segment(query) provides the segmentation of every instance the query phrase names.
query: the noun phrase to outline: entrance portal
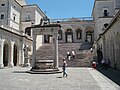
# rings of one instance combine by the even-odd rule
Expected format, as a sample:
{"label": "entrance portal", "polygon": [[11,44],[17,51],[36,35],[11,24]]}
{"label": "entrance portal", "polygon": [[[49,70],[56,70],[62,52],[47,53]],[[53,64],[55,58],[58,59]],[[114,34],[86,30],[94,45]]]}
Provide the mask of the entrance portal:
{"label": "entrance portal", "polygon": [[4,44],[4,48],[3,55],[3,61],[4,67],[8,66],[8,60],[9,52],[8,54],[9,50],[8,44]]}
{"label": "entrance portal", "polygon": [[87,31],[86,34],[86,40],[90,42],[94,41],[91,39],[93,39],[92,36],[92,32],[91,31]]}
{"label": "entrance portal", "polygon": [[73,42],[73,31],[71,29],[67,29],[65,33],[66,38],[66,42]]}

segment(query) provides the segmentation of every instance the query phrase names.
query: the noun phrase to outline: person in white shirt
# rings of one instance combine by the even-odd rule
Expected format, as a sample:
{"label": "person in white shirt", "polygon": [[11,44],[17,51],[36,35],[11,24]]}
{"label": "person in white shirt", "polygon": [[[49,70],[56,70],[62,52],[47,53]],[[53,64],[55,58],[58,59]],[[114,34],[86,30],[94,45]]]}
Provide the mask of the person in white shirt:
{"label": "person in white shirt", "polygon": [[76,52],[72,51],[72,56],[74,60],[75,57],[75,53]]}

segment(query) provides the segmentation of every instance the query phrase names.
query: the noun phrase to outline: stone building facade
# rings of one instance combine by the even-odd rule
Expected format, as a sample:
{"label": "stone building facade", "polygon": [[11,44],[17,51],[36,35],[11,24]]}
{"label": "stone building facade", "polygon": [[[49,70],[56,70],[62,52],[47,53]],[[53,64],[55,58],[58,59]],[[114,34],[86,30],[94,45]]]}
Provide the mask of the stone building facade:
{"label": "stone building facade", "polygon": [[[33,54],[32,53],[33,32],[29,27],[40,24],[42,19],[48,19],[47,17],[42,11],[36,4],[31,5],[27,5],[25,0],[0,0],[0,53],[0,68],[7,67],[7,66],[11,67],[16,66],[23,66],[30,65],[29,60],[29,55]],[[93,42],[94,40],[94,23],[93,18],[89,18],[85,17],[86,18],[77,18],[59,19],[50,19],[50,22],[53,23],[58,23],[62,25],[61,30],[58,31],[58,37],[59,43],[79,43],[87,41]],[[49,35],[38,35],[36,38],[36,48],[40,47],[42,44],[47,43],[52,43],[53,41],[52,36],[48,34]]]}
{"label": "stone building facade", "polygon": [[[93,15],[95,22],[95,39],[97,43],[98,61],[99,62],[100,62],[102,58],[106,60],[109,59],[111,63],[111,67],[116,68],[120,70],[120,53],[119,55],[120,51],[120,29],[119,31],[120,25],[120,0],[95,0],[93,11]],[[102,54],[99,53],[101,52]]]}
{"label": "stone building facade", "polygon": [[29,65],[28,53],[29,54],[33,53],[32,52],[31,50],[32,44],[32,33],[29,32],[31,31],[27,31],[27,27],[30,27],[31,25],[38,24],[40,23],[40,19],[46,17],[46,16],[37,5],[26,5],[26,4],[25,0],[0,0],[0,53],[0,68],[8,66],[12,67],[14,66],[27,65],[25,64]]}
{"label": "stone building facade", "polygon": [[[55,23],[58,22],[61,26],[61,28],[58,32],[58,37],[59,43],[79,43],[87,41],[92,42],[94,41],[94,22],[92,17],[86,17],[82,18],[72,18],[56,19],[51,19],[51,23]],[[44,36],[44,41],[47,40],[51,42],[50,40],[52,40],[50,36],[48,35],[49,36]]]}

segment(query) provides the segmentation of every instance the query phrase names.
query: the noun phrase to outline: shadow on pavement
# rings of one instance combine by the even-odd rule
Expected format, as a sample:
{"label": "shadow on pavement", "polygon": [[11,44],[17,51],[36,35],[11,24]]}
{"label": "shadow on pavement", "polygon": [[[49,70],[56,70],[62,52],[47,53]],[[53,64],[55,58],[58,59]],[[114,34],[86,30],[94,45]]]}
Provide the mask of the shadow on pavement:
{"label": "shadow on pavement", "polygon": [[120,71],[118,70],[117,70],[110,68],[107,69],[97,68],[98,71],[107,77],[120,86]]}
{"label": "shadow on pavement", "polygon": [[60,77],[56,77],[58,78],[62,78],[61,75]]}
{"label": "shadow on pavement", "polygon": [[26,71],[14,71],[11,73],[26,73]]}

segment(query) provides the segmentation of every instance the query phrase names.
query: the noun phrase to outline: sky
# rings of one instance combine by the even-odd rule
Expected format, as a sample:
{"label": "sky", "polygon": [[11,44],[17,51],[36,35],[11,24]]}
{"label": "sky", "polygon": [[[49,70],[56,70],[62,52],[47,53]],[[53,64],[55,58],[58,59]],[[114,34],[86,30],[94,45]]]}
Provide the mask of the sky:
{"label": "sky", "polygon": [[40,8],[48,17],[52,19],[63,18],[70,18],[75,17],[73,18],[87,17],[91,17],[92,13],[93,6],[94,4],[94,0],[26,0],[27,2],[27,4],[37,4]]}

